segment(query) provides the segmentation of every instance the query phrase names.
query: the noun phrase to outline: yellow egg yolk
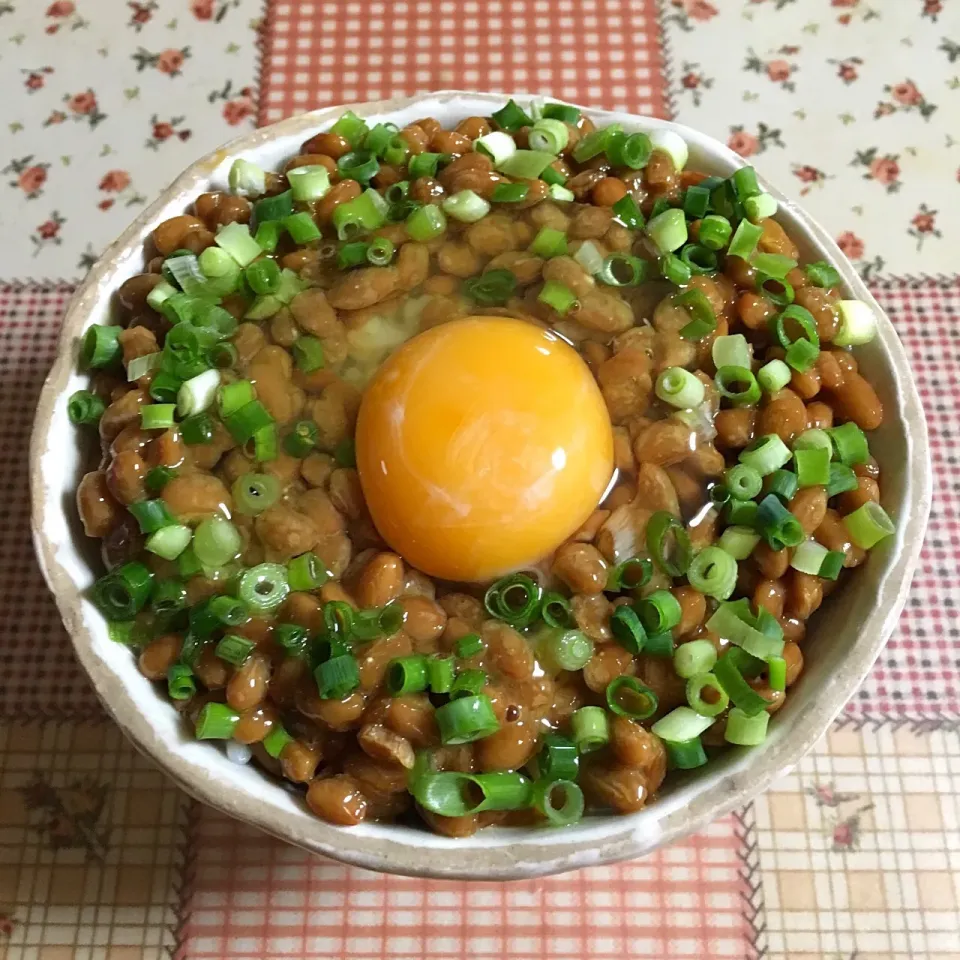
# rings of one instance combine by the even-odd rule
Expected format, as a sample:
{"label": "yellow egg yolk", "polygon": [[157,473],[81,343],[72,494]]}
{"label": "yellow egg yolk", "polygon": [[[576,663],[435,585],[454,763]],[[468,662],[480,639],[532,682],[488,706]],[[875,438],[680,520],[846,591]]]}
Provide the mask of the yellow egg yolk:
{"label": "yellow egg yolk", "polygon": [[435,577],[458,581],[484,581],[541,560],[578,529],[598,504],[613,474],[613,435],[608,413],[596,382],[579,354],[554,334],[520,320],[496,317],[468,317],[431,329],[410,340],[387,359],[367,387],[360,407],[356,437],[357,465],[367,504],[381,536],[410,564]]}

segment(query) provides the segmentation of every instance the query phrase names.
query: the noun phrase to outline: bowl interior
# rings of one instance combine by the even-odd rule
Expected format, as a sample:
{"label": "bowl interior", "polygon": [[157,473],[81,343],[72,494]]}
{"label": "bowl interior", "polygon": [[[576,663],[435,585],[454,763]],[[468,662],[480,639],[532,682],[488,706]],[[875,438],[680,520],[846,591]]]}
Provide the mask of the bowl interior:
{"label": "bowl interior", "polygon": [[[872,553],[870,560],[817,614],[804,647],[805,672],[761,747],[731,750],[701,769],[670,780],[655,804],[629,817],[594,817],[560,832],[494,828],[457,841],[405,826],[364,824],[346,831],[323,823],[308,813],[298,794],[254,768],[235,765],[219,748],[193,740],[166,699],[138,671],[134,658],[109,639],[103,619],[83,594],[96,578],[97,552],[82,533],[73,503],[76,485],[90,460],[66,415],[66,398],[86,381],[77,371],[77,338],[86,326],[111,320],[111,291],[144,267],[144,242],[158,222],[185,211],[197,193],[226,187],[231,161],[241,155],[271,170],[296,153],[302,140],[328,126],[343,110],[338,108],[292,118],[227,145],[188,169],[105,253],[74,297],[65,320],[61,348],[39,403],[31,450],[34,537],[40,561],[81,660],[104,703],[133,741],[193,795],[287,840],[356,865],[396,873],[480,879],[527,877],[640,855],[696,829],[754,795],[812,746],[856,689],[896,622],[918,556],[931,495],[926,429],[918,395],[895,331],[847,261],[822,229],[772,187],[766,186],[780,201],[779,219],[801,247],[804,258],[829,259],[841,272],[849,295],[869,302],[880,315],[880,336],[856,354],[866,375],[878,388],[888,418],[870,440],[883,472],[883,504],[897,521],[897,534]],[[362,116],[403,124],[431,115],[445,124],[496,109],[508,96],[451,92],[351,107]],[[628,131],[673,128],[689,142],[692,167],[727,176],[743,162],[719,142],[680,125],[618,113],[589,110],[598,123],[621,122]]]}

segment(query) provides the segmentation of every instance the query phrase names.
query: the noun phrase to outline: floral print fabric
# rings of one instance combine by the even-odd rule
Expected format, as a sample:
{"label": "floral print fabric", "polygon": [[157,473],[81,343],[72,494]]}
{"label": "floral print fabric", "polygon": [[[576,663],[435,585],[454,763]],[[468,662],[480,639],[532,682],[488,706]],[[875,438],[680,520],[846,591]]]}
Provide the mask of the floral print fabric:
{"label": "floral print fabric", "polygon": [[4,93],[0,119],[0,227],[8,239],[0,266],[0,280],[78,279],[139,211],[190,162],[254,125],[257,33],[263,5],[257,0],[150,0],[139,2],[92,0],[55,0],[51,3],[0,2],[0,88]]}
{"label": "floral print fabric", "polygon": [[797,199],[832,234],[863,275],[956,275],[955,245],[960,236],[960,125],[960,10],[956,0],[895,0],[664,0],[664,26],[672,60],[671,90],[676,119],[724,141],[785,193]]}

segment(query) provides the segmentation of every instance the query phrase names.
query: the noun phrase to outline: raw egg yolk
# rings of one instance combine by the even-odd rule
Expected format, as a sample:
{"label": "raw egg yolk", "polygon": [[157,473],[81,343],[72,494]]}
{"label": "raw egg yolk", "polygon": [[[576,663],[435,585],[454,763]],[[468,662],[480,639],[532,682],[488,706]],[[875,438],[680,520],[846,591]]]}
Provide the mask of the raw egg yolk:
{"label": "raw egg yolk", "polygon": [[436,327],[411,339],[385,361],[367,387],[360,407],[356,437],[357,464],[364,494],[374,523],[389,545],[415,567],[432,576],[455,581],[483,581],[537,562],[572,535],[595,509],[611,479],[613,468],[613,436],[607,409],[593,375],[577,352],[554,334],[520,320],[496,317],[469,317]]}

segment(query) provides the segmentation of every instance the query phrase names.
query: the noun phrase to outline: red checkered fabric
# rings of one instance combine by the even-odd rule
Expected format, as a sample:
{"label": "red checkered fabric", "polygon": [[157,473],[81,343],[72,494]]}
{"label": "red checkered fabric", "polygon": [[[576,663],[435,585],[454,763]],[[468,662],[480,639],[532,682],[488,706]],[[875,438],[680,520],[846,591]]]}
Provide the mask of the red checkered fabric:
{"label": "red checkered fabric", "polygon": [[656,0],[606,0],[602,5],[589,0],[396,0],[389,2],[354,0],[290,0],[271,4],[265,33],[259,122],[267,123],[325,105],[379,99],[424,91],[453,88],[536,93],[642,114],[666,115]]}
{"label": "red checkered fabric", "polygon": [[26,481],[30,431],[40,388],[55,355],[61,317],[72,290],[69,286],[31,287],[0,286],[0,431],[0,471],[6,496],[0,517],[0,715],[19,719],[26,715],[81,716],[99,709],[91,688],[76,663],[70,643],[38,569],[34,555],[29,524],[29,492]]}
{"label": "red checkered fabric", "polygon": [[196,808],[191,832],[197,856],[190,869],[178,960],[229,957],[233,960],[287,956],[308,960],[393,958],[397,960],[445,960],[468,957],[478,960],[618,960],[630,956],[657,958],[749,956],[748,931],[741,900],[743,859],[732,816],[719,820],[704,832],[641,861],[588,869],[558,877],[526,882],[487,884],[410,879],[367,872],[308,855],[205,808]]}
{"label": "red checkered fabric", "polygon": [[911,716],[924,717],[960,713],[960,631],[956,620],[960,602],[960,525],[957,520],[960,509],[960,484],[957,479],[958,454],[953,445],[960,439],[956,418],[960,372],[960,348],[956,335],[960,309],[960,279],[947,282],[908,282],[890,281],[874,286],[874,293],[894,323],[906,349],[927,415],[932,454],[934,487],[933,507],[921,561],[900,623],[869,678],[850,707],[851,711],[877,715],[906,713]]}

